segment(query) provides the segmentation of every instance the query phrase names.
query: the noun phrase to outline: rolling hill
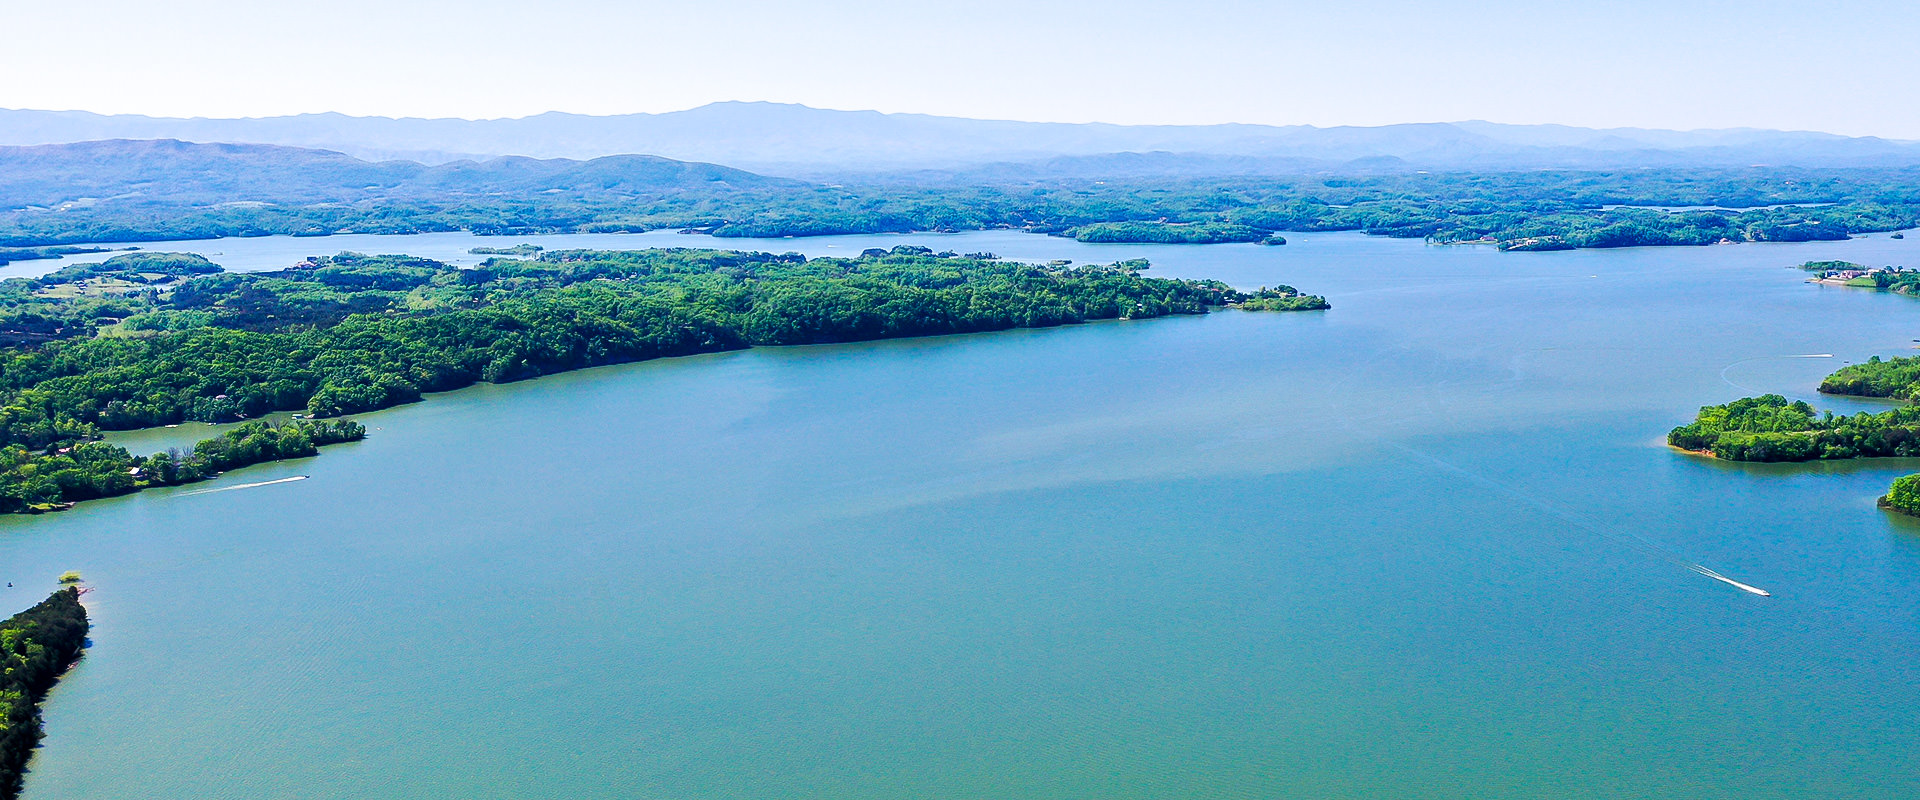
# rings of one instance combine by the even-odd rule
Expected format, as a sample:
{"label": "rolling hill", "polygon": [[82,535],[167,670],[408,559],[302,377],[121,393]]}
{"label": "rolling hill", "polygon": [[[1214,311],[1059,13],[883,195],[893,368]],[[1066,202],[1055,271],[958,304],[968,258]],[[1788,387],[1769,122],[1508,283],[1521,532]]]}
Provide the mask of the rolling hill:
{"label": "rolling hill", "polygon": [[1166,153],[1162,165],[1180,174],[1226,167],[1272,171],[1327,170],[1355,161],[1399,160],[1406,169],[1499,170],[1548,168],[1741,167],[1759,164],[1808,167],[1905,166],[1920,164],[1920,143],[1816,133],[1739,129],[1684,132],[1626,128],[1592,129],[1552,125],[1509,125],[1475,121],[1359,127],[1272,126],[1239,124],[1179,126],[1041,123],[818,109],[792,104],[725,102],[671,113],[592,116],[556,112],[515,119],[482,120],[357,117],[332,113],[246,119],[166,118],[67,111],[0,110],[0,144],[33,145],[108,139],[177,139],[181,141],[266,144],[332,150],[372,162],[405,159],[432,164],[506,156],[579,160],[643,152],[681,161],[718,163],[763,173],[808,177],[907,170],[956,170],[1120,153]]}

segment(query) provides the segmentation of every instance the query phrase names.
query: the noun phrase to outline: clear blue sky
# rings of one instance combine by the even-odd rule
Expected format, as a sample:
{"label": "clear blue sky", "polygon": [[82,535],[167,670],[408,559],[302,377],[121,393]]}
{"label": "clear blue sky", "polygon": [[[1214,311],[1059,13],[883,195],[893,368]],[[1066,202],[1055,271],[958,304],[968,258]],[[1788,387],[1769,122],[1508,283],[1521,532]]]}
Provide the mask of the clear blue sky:
{"label": "clear blue sky", "polygon": [[674,2],[341,0],[327,3],[116,0],[0,0],[9,35],[0,55],[0,106],[193,116],[256,116],[313,111],[400,116],[514,117],[553,109],[596,114],[677,110],[717,100],[773,100],[827,107],[1031,120],[1169,123],[1374,124],[1468,119],[1595,126],[1792,128],[1919,139],[1920,3],[1875,0],[1554,2],[1330,0],[1286,2],[870,2],[863,0],[678,0]]}

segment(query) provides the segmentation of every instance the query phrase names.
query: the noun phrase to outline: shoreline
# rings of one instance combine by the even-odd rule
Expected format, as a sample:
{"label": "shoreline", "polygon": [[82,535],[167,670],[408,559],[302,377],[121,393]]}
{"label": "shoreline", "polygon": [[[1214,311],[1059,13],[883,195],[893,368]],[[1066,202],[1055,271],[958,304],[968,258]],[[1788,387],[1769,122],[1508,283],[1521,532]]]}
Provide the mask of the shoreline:
{"label": "shoreline", "polygon": [[[323,233],[261,233],[257,235],[171,236],[161,232],[145,235],[134,233],[109,239],[80,241],[57,241],[5,246],[17,249],[60,248],[70,247],[101,248],[94,253],[121,250],[142,251],[137,245],[160,245],[183,242],[264,239],[283,237],[312,241],[351,236],[386,236],[399,237],[442,234],[466,234],[486,241],[576,235],[641,235],[670,233],[705,236],[724,242],[728,241],[820,239],[855,236],[962,235],[972,233],[1013,232],[1092,244],[1181,245],[1264,244],[1263,240],[1241,240],[1210,242],[1174,241],[1081,241],[1063,230],[1046,230],[1005,224],[972,228],[915,229],[878,231],[814,231],[753,236],[673,225],[647,229],[595,230],[483,231],[466,228],[424,229],[397,231],[340,230]],[[1763,239],[1727,240],[1707,243],[1654,243],[1629,245],[1501,248],[1500,252],[1563,252],[1573,250],[1612,250],[1654,248],[1692,248],[1743,244],[1784,245],[1843,242],[1885,234],[1900,234],[1920,227],[1862,231],[1839,239],[1785,240]],[[1428,245],[1501,245],[1503,240],[1484,238],[1451,240],[1411,235],[1400,236],[1357,227],[1330,229],[1270,229],[1273,236],[1348,233],[1373,238],[1420,241]],[[1169,224],[1192,225],[1205,223],[1190,222]],[[162,252],[153,248],[143,248],[148,252]],[[1809,283],[1823,283],[1818,279],[1808,279]]]}

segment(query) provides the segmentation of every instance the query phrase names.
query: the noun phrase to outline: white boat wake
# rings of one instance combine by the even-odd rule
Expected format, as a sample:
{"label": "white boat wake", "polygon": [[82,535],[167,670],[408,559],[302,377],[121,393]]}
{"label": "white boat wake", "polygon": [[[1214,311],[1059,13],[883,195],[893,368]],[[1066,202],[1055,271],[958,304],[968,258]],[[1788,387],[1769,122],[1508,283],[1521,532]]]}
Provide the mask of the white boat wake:
{"label": "white boat wake", "polygon": [[185,497],[246,489],[305,480],[308,476],[300,475],[279,479],[235,485],[231,486],[199,490],[185,493],[179,496]]}
{"label": "white boat wake", "polygon": [[1385,441],[1384,443],[1483,487],[1518,501],[1557,518],[1578,529],[1597,537],[1611,541],[1652,558],[1677,565],[1695,573],[1726,584],[1756,596],[1772,597],[1771,592],[1731,578],[1705,566],[1682,557],[1661,546],[1633,533],[1602,528],[1573,514],[1493,480],[1428,453],[1397,442]]}
{"label": "white boat wake", "polygon": [[1698,564],[1688,564],[1689,568],[1696,572],[1712,579],[1726,583],[1746,592],[1764,597],[1772,597],[1770,592],[1730,578]]}
{"label": "white boat wake", "polygon": [[[1623,547],[1655,560],[1666,562],[1755,596],[1773,597],[1769,591],[1734,579],[1684,557],[1651,540],[1633,532],[1586,519],[1581,515],[1542,500],[1489,477],[1407,444],[1374,433],[1368,437],[1378,442],[1498,494],[1509,498],[1562,521],[1572,528]],[[1821,353],[1752,358],[1730,364],[1721,371],[1722,380],[1737,387],[1727,376],[1727,371],[1738,364],[1765,358],[1833,358],[1832,354]],[[1386,356],[1382,353],[1356,367],[1346,380],[1350,383],[1363,370]],[[1349,431],[1361,432],[1350,415],[1334,415]],[[1432,413],[1432,399],[1423,398]]]}

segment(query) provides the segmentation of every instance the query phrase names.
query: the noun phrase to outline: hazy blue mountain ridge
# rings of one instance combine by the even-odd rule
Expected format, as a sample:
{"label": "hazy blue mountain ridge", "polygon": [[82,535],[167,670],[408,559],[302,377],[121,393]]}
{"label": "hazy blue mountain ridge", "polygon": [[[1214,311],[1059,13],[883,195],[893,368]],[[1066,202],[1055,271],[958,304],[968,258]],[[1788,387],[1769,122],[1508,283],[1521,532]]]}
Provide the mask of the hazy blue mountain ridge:
{"label": "hazy blue mountain ridge", "polygon": [[174,140],[107,140],[55,145],[0,147],[0,209],[111,199],[189,204],[236,202],[342,202],[387,198],[428,198],[455,195],[522,195],[543,191],[643,195],[697,189],[797,186],[800,182],[763,176],[731,168],[643,155],[608,156],[584,161],[503,157],[478,162],[467,160],[431,165],[397,160],[374,162],[331,151],[274,145],[181,142]]}
{"label": "hazy blue mountain ridge", "polygon": [[642,153],[683,161],[709,162],[765,173],[810,177],[906,170],[965,170],[991,165],[1121,153],[1168,153],[1193,158],[1171,167],[1180,175],[1216,156],[1249,157],[1257,171],[1330,169],[1358,159],[1397,158],[1409,169],[1497,169],[1722,166],[1900,166],[1920,164],[1920,143],[1818,133],[1743,129],[1683,131],[1470,122],[1330,127],[1231,124],[1186,126],[1040,123],[817,109],[791,104],[727,102],[671,113],[594,116],[554,112],[522,118],[482,120],[356,117],[333,113],[245,119],[169,118],[50,111],[0,110],[0,144],[29,145],[121,138],[269,144],[332,150],[375,162],[401,158],[430,164],[498,156],[582,159]]}

